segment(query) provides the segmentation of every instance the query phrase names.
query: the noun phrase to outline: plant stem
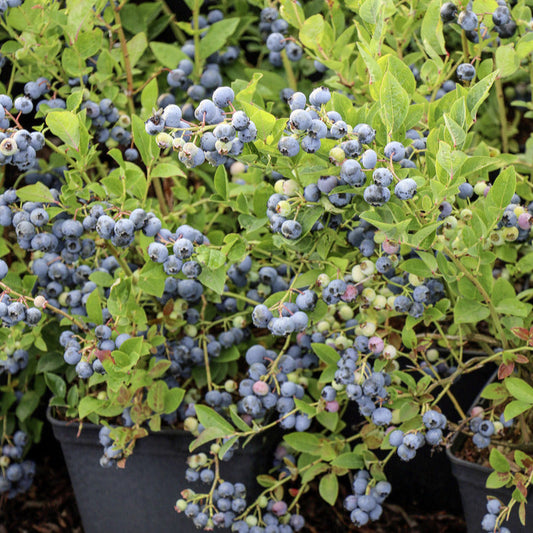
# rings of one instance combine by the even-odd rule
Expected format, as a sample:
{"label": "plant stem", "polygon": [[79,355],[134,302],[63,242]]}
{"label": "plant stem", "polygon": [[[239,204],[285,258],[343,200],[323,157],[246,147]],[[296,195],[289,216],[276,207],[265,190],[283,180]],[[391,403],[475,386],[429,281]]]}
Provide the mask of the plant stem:
{"label": "plant stem", "polygon": [[290,88],[297,92],[298,89],[298,83],[296,78],[290,61],[288,57],[285,48],[281,52],[281,56],[283,65],[287,78],[288,83]]}
{"label": "plant stem", "polygon": [[132,117],[135,113],[135,108],[133,98],[133,76],[129,53],[126,39],[122,25],[120,14],[121,5],[114,8],[115,21],[117,25],[117,31],[120,43],[120,45],[124,62],[124,66],[127,80],[127,88],[126,93],[130,114]]}
{"label": "plant stem", "polygon": [[125,260],[119,253],[116,249],[110,242],[106,241],[106,246],[107,248],[112,254],[114,256],[124,272],[128,277],[132,276],[132,272],[129,266]]}
{"label": "plant stem", "polygon": [[507,117],[506,110],[505,99],[503,91],[502,82],[501,78],[498,76],[495,81],[496,93],[497,98],[498,102],[498,110],[500,122],[501,137],[502,147],[502,152],[508,153],[509,149],[509,144],[507,128]]}
{"label": "plant stem", "polygon": [[493,322],[504,349],[508,349],[508,343],[500,322],[498,314],[492,303],[491,297],[475,276],[468,270],[447,246],[444,246],[443,250],[445,254],[447,254],[455,265],[475,286],[483,297],[488,308]]}

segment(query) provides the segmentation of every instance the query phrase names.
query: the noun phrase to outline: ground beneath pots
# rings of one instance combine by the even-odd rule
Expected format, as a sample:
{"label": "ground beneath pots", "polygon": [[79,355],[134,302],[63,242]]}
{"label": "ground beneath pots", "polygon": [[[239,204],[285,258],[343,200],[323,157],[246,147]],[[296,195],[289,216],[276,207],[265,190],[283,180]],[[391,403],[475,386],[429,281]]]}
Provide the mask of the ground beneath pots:
{"label": "ground beneath pots", "polygon": [[[0,533],[83,533],[72,489],[65,466],[60,457],[45,456],[40,460],[34,485],[28,493],[11,500],[0,500]],[[406,509],[394,504],[385,505],[384,512],[380,522],[358,529],[350,523],[348,513],[342,509],[342,496],[333,510],[321,499],[316,490],[310,490],[301,500],[302,508],[308,522],[305,532],[310,533],[339,532],[358,531],[362,533],[376,532],[383,533],[466,533],[466,527],[462,518],[443,511],[425,513],[420,509]]]}

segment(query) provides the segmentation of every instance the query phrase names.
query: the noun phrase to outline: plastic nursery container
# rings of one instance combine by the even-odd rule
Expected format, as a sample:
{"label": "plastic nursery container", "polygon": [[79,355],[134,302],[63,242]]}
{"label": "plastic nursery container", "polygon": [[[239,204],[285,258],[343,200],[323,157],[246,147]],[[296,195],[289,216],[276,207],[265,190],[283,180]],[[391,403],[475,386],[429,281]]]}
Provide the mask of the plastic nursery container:
{"label": "plastic nursery container", "polygon": [[[443,452],[432,450],[427,446],[419,450],[412,461],[406,462],[401,460],[396,456],[390,461],[386,468],[386,474],[393,488],[388,501],[401,506],[406,509],[422,509],[430,511],[445,511],[460,515],[462,507],[457,481],[452,472],[450,463]],[[461,376],[452,386],[451,390],[461,407],[466,411],[477,399],[479,392],[494,372],[495,366],[487,366],[474,373]],[[449,420],[457,421],[458,415],[450,400],[445,395],[439,403],[440,407]],[[464,355],[466,359],[480,355],[480,352],[466,351]],[[440,393],[440,388],[435,393]]]}
{"label": "plastic nursery container", "polygon": [[[138,441],[132,455],[127,459],[125,468],[103,468],[98,464],[103,450],[98,440],[99,426],[85,422],[78,438],[78,424],[61,421],[53,418],[49,407],[47,413],[54,435],[61,445],[83,524],[84,533],[164,533],[168,532],[191,533],[198,531],[191,520],[173,509],[182,489],[188,487],[198,490],[208,487],[200,483],[191,484],[185,481],[186,461],[191,435],[185,431],[173,430],[162,430]],[[230,461],[221,463],[221,475],[226,481],[246,483],[249,495],[260,492],[254,477],[271,467],[271,459],[276,440],[270,435],[267,441],[256,437],[243,449],[236,450]]]}
{"label": "plastic nursery container", "polygon": [[[487,496],[496,497],[505,504],[510,500],[513,488],[487,489],[485,485],[488,477],[492,471],[490,468],[470,462],[456,456],[455,453],[463,447],[467,439],[467,435],[459,434],[454,440],[451,447],[446,449],[446,454],[451,464],[451,470],[458,483],[468,533],[478,533],[481,529],[480,525],[483,517],[486,513]],[[503,524],[514,533],[531,533],[533,529],[533,500],[529,497],[526,506],[526,526],[521,525],[518,515],[518,505],[514,504],[509,520]],[[471,407],[482,403],[480,390]],[[493,382],[498,373],[494,373],[487,383]]]}

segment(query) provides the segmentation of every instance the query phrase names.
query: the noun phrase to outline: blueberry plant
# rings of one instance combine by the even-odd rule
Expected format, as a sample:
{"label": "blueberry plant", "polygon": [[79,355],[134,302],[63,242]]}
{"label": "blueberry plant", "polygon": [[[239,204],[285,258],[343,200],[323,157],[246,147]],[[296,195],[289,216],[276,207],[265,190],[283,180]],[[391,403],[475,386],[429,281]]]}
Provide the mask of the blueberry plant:
{"label": "blueberry plant", "polygon": [[[343,505],[356,527],[379,519],[390,489],[386,466],[394,456],[410,462],[421,448],[443,449],[461,431],[482,451],[490,448],[489,488],[515,486],[511,501],[488,500],[482,530],[508,532],[502,523],[516,505],[523,520],[533,458],[530,446],[533,410],[531,297],[533,196],[531,188],[531,141],[519,127],[531,117],[530,95],[510,112],[517,85],[530,83],[532,45],[531,11],[526,2],[478,1],[464,5],[423,0],[399,4],[374,0],[299,3],[295,1],[214,3],[188,0],[186,14],[169,3],[92,0],[0,0],[1,59],[0,130],[1,193],[0,198],[0,305],[2,353],[0,364],[1,492],[13,497],[30,487],[36,466],[24,457],[41,433],[40,407],[47,398],[57,417],[100,424],[101,467],[125,467],[137,440],[168,426],[191,433],[191,454],[176,506],[201,529],[224,527],[249,533],[300,531],[306,522],[302,497],[313,483],[326,503],[336,504],[340,483],[349,478],[351,490]],[[247,486],[222,479],[219,466],[254,437],[278,429],[282,435],[272,468],[257,479],[263,490],[255,500],[247,498]],[[499,365],[498,380],[483,389],[484,402],[471,413],[454,398],[451,385],[488,364]],[[456,417],[445,417],[440,406],[445,397],[456,407]],[[482,350],[484,356],[467,356],[467,348]]]}

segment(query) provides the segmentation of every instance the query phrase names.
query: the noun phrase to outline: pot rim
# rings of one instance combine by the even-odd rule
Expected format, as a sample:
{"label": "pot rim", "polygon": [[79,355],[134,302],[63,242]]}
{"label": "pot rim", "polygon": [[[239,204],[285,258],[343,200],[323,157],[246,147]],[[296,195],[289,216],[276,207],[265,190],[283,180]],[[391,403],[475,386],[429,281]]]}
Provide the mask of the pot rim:
{"label": "pot rim", "polygon": [[[70,429],[81,423],[75,420],[66,421],[55,418],[52,414],[52,406],[48,405],[46,411],[46,419],[53,425]],[[164,428],[156,432],[149,431],[149,435],[155,434],[162,435],[179,435],[186,436],[194,440],[194,437],[191,433],[181,429]],[[104,425],[97,425],[89,421],[81,422],[82,428],[82,432],[84,428],[94,430],[98,430]]]}

